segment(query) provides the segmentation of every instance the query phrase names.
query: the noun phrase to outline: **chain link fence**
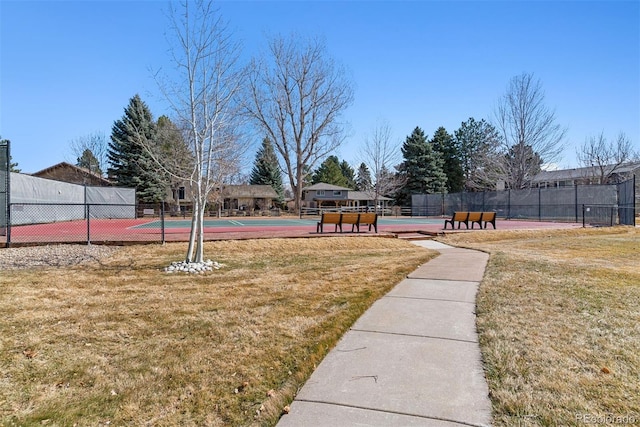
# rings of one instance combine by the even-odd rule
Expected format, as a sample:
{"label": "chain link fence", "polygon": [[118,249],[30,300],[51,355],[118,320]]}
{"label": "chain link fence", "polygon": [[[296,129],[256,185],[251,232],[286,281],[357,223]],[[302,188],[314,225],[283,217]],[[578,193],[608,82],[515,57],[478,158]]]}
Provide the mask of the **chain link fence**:
{"label": "chain link fence", "polygon": [[456,211],[495,211],[499,218],[583,223],[587,225],[635,225],[637,215],[636,206],[636,186],[635,177],[620,184],[604,185],[580,185],[571,187],[549,188],[536,188],[490,192],[412,195],[411,216],[450,216]]}
{"label": "chain link fence", "polygon": [[11,226],[7,228],[6,239],[7,247],[14,243],[101,243],[150,242],[165,242],[164,204],[113,204],[69,203],[13,203],[9,205]]}
{"label": "chain link fence", "polygon": [[[7,191],[5,203],[7,207],[0,233],[0,242],[8,246],[12,244],[67,243],[108,243],[186,241],[189,237],[191,212],[187,210],[176,211],[166,208],[165,204],[141,204],[109,202],[105,203],[31,203],[22,201],[9,203]],[[457,211],[496,211],[498,218],[581,223],[585,226],[635,225],[639,213],[635,179],[616,185],[582,186],[559,188],[541,188],[495,192],[414,195],[411,209],[391,211],[390,215],[433,216],[448,216]],[[113,190],[98,193],[105,200],[122,196]],[[209,216],[223,216],[217,211],[210,211]],[[87,199],[95,199],[99,197],[90,195]]]}

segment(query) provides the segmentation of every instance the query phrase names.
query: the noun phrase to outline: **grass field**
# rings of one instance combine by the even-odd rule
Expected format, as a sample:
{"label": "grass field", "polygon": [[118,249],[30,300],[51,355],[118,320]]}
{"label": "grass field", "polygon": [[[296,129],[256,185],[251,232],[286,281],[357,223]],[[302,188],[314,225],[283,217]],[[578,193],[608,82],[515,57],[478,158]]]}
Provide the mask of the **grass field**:
{"label": "grass field", "polygon": [[444,242],[489,251],[491,257],[478,297],[477,320],[481,346],[494,412],[494,426],[564,426],[594,424],[640,425],[640,231],[636,228],[606,228],[566,231],[539,231],[479,232],[455,235],[446,238]]}
{"label": "grass field", "polygon": [[0,284],[0,425],[98,426],[105,425],[203,426],[260,424],[273,425],[289,401],[320,360],[365,309],[435,253],[396,239],[368,237],[336,237],[319,239],[284,239],[207,242],[205,255],[227,266],[208,275],[165,274],[162,268],[184,256],[186,244],[130,246],[101,261],[67,268],[47,268],[2,271]]}
{"label": "grass field", "polygon": [[[334,237],[319,239],[285,239],[209,242],[205,254],[227,266],[206,276],[168,275],[160,269],[183,256],[185,244],[125,247],[106,260],[74,267],[2,271],[0,284],[0,425],[273,425],[288,402],[328,350],[369,305],[434,254],[401,240],[369,237]],[[497,426],[555,426],[595,424],[640,425],[640,231],[623,227],[605,229],[481,231],[449,235],[442,239],[446,243],[488,251],[491,256],[478,296],[478,326],[481,347]]]}

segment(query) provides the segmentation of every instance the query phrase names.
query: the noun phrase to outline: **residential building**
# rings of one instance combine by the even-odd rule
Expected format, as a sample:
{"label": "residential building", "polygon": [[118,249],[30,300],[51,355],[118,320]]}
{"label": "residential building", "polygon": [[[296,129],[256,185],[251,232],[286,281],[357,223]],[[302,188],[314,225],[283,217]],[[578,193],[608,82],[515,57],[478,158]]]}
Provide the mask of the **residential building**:
{"label": "residential building", "polygon": [[[532,180],[532,186],[544,188],[555,187],[569,187],[577,185],[600,184],[600,178],[603,172],[596,166],[578,168],[549,171],[543,171],[536,175]],[[640,172],[640,162],[634,162],[615,167],[609,166],[604,168],[605,176],[610,176],[605,184],[616,184],[632,178],[634,174],[639,176]]]}
{"label": "residential building", "polygon": [[32,176],[63,182],[80,185],[93,186],[99,186],[104,187],[113,185],[109,180],[87,169],[76,166],[66,162],[61,162],[32,174]]}
{"label": "residential building", "polygon": [[[319,183],[303,188],[303,206],[309,208],[325,209],[330,208],[337,208],[372,209],[376,208],[376,198],[374,192],[364,192],[330,184],[324,183]],[[377,197],[378,208],[386,208],[393,199],[383,196]]]}

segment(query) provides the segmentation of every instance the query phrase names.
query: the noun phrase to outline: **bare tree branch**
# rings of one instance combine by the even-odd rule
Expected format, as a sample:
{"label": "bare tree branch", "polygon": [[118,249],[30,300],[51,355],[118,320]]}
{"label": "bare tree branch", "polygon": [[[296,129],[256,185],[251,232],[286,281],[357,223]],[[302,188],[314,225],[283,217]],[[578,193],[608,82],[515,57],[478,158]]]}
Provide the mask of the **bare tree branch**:
{"label": "bare tree branch", "polygon": [[613,175],[617,173],[621,166],[631,162],[636,161],[640,158],[640,152],[634,151],[634,147],[629,138],[621,131],[614,141],[608,141],[602,132],[596,137],[592,136],[586,139],[585,142],[577,152],[577,157],[581,166],[591,168],[591,172],[597,173],[598,184],[604,184],[608,183]]}
{"label": "bare tree branch", "polygon": [[362,160],[372,172],[374,181],[373,188],[376,204],[377,207],[380,196],[389,196],[394,194],[397,190],[403,186],[406,180],[401,176],[393,172],[393,168],[401,162],[402,158],[400,149],[401,141],[394,142],[391,128],[387,120],[379,120],[372,130],[370,135],[366,137],[364,143],[361,148],[360,156]]}
{"label": "bare tree branch", "polygon": [[244,97],[244,111],[257,127],[271,139],[283,163],[283,169],[288,176],[290,185],[295,195],[295,208],[299,211],[302,195],[302,186],[307,170],[311,170],[318,161],[335,150],[342,142],[345,136],[343,124],[339,122],[342,112],[353,102],[353,89],[344,72],[327,56],[325,44],[316,39],[301,42],[301,38],[293,36],[287,39],[276,37],[270,39],[268,44],[269,54],[259,60],[253,60],[249,68],[247,93]]}
{"label": "bare tree branch", "polygon": [[502,168],[506,182],[510,188],[523,188],[529,185],[530,181],[540,168],[526,156],[532,153],[538,156],[545,163],[557,162],[564,148],[563,143],[567,130],[556,123],[555,112],[547,107],[544,103],[544,94],[540,80],[534,80],[534,75],[525,73],[511,79],[506,93],[497,105],[495,113],[495,125],[501,134],[505,148],[501,151],[514,153],[512,157],[506,156],[501,159],[502,165],[496,165]]}
{"label": "bare tree branch", "polygon": [[108,145],[107,139],[104,133],[105,132],[98,131],[73,139],[70,143],[70,148],[73,159],[72,163],[76,164],[78,158],[81,158],[85,151],[86,150],[90,150],[93,155],[98,161],[99,168],[103,173],[106,172],[108,165],[108,159],[107,155]]}

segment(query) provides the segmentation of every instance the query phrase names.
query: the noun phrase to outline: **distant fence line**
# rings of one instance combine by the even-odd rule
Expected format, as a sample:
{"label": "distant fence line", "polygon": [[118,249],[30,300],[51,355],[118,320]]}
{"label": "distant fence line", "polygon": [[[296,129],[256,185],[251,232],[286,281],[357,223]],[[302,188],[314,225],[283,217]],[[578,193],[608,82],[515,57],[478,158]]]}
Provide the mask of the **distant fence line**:
{"label": "distant fence line", "polygon": [[[8,247],[13,243],[27,244],[38,243],[96,243],[185,241],[188,237],[191,211],[170,209],[165,203],[151,204],[117,203],[44,203],[10,202],[8,206],[7,223],[3,230],[4,241]],[[414,195],[411,208],[395,206],[386,208],[363,207],[358,209],[373,210],[384,216],[420,216],[435,217],[449,216],[455,211],[496,211],[499,218],[571,222],[594,226],[635,225],[640,210],[636,202],[635,179],[615,185],[518,190],[496,192]],[[280,216],[280,211],[209,210],[206,216]],[[309,210],[306,214],[319,216],[320,210]],[[174,220],[170,226],[165,225],[169,218]],[[351,208],[334,207],[343,211]]]}
{"label": "distant fence line", "polygon": [[411,216],[447,216],[456,211],[495,211],[499,217],[507,219],[530,219],[554,221],[575,222],[585,221],[591,224],[616,225],[635,225],[635,211],[636,201],[635,178],[619,184],[605,185],[579,185],[571,187],[541,188],[487,192],[468,192],[444,194],[424,194],[412,195]]}

